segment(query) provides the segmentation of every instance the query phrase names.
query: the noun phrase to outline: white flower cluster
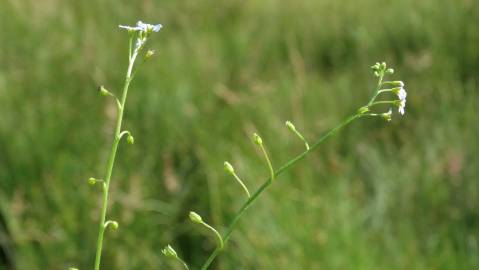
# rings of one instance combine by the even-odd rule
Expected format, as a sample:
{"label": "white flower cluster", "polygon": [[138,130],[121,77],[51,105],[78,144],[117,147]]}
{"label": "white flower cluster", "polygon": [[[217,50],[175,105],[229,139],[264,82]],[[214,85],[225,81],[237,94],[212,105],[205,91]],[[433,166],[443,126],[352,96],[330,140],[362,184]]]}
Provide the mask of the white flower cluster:
{"label": "white flower cluster", "polygon": [[160,24],[154,25],[141,22],[143,21],[138,21],[136,26],[131,26],[119,25],[120,28],[126,29],[130,31],[136,31],[148,33],[153,32],[159,32],[163,26]]}
{"label": "white flower cluster", "polygon": [[402,115],[406,114],[405,113],[405,110],[407,93],[404,87],[404,83],[400,81],[399,82],[399,86],[400,87],[396,88],[395,92],[397,95],[399,99],[398,112]]}
{"label": "white flower cluster", "polygon": [[119,25],[120,28],[128,30],[130,33],[134,32],[138,33],[134,48],[135,52],[139,51],[140,49],[146,42],[149,34],[153,32],[158,32],[164,27],[160,24],[153,25],[151,24],[143,23],[142,21],[138,21],[136,26],[131,26]]}
{"label": "white flower cluster", "polygon": [[[378,114],[370,112],[371,107],[375,105],[388,104],[392,105],[397,106],[399,115],[404,115],[405,113],[406,102],[407,94],[404,83],[401,81],[386,81],[382,80],[388,75],[392,75],[394,73],[394,69],[388,68],[386,62],[379,63],[379,62],[372,66],[371,67],[375,76],[378,77],[379,84],[378,89],[376,93],[367,105],[363,107],[358,111],[361,115],[376,116],[380,116],[386,120],[390,122],[392,115],[392,111],[390,108],[387,112]],[[377,98],[383,93],[391,93],[395,94],[399,98],[394,100],[381,100],[377,101]],[[380,88],[387,86],[385,90]]]}

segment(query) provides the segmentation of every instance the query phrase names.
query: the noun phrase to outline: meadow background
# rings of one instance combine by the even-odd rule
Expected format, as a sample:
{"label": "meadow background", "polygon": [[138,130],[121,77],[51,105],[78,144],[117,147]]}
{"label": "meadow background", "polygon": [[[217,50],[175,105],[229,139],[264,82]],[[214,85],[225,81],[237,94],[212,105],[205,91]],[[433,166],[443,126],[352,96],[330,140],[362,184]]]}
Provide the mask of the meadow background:
{"label": "meadow background", "polygon": [[268,191],[244,217],[226,249],[212,269],[479,269],[479,2],[475,0],[405,0],[399,1],[359,0],[181,0],[152,1],[101,0],[1,0],[0,5],[0,269],[66,269],[73,264],[81,269],[92,269],[100,206],[100,188],[87,185],[88,176],[102,177],[114,127],[115,103],[99,96],[95,88],[101,84],[119,94],[127,63],[127,34],[117,24],[134,24],[139,19],[165,26],[149,43],[159,54],[142,67],[129,92],[124,125],[136,137],[134,147],[121,142],[112,181],[110,217],[119,221],[121,230],[106,235],[103,269],[182,269],[177,263],[165,260],[160,249],[170,242],[195,270],[215,246],[214,237],[187,221],[188,210],[195,210],[221,231],[245,198],[239,186],[223,172],[222,162],[229,159],[252,191],[262,183],[268,172],[250,137],[253,132],[261,134],[276,167],[303,150],[303,144],[284,127],[284,120],[292,120],[311,142],[367,101],[376,82],[369,67],[377,61],[386,61],[397,70],[394,78],[405,80],[408,93],[407,116],[386,123],[377,119],[364,119],[354,123],[284,175]]}

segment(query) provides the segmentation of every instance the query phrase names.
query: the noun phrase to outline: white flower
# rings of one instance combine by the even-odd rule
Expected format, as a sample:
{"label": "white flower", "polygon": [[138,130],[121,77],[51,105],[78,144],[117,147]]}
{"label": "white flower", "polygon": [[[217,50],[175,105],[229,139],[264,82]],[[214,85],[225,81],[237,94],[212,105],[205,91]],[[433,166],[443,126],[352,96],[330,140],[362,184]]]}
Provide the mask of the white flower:
{"label": "white flower", "polygon": [[404,115],[405,111],[406,101],[407,93],[401,81],[401,86],[393,89],[392,91],[398,96],[397,104],[399,113],[402,115]]}
{"label": "white flower", "polygon": [[406,114],[405,113],[406,99],[401,99],[400,101],[399,99],[398,112],[402,115]]}
{"label": "white flower", "polygon": [[391,122],[392,116],[392,111],[390,108],[389,111],[385,113],[383,113],[382,112],[381,117],[384,119],[389,122],[390,120]]}
{"label": "white flower", "polygon": [[405,89],[403,88],[405,87],[399,87],[401,88],[397,91],[397,95],[400,100],[405,100],[407,96],[407,93]]}
{"label": "white flower", "polygon": [[142,21],[138,21],[137,26],[138,27],[139,27],[143,30],[141,31],[148,32],[152,31],[155,32],[159,32],[162,27],[162,25],[161,24],[153,25],[141,22]]}
{"label": "white flower", "polygon": [[153,32],[159,32],[162,27],[162,25],[160,24],[154,25],[141,22],[143,21],[138,21],[136,26],[131,26],[119,25],[120,28],[126,29],[130,31]]}

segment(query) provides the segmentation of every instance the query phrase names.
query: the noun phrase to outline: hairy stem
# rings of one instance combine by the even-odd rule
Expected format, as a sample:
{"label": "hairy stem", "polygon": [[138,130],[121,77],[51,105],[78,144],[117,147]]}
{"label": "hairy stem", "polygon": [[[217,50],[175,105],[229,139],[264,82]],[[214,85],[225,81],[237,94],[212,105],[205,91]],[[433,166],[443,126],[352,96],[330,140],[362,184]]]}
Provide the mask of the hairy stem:
{"label": "hairy stem", "polygon": [[[272,179],[278,176],[304,158],[311,152],[318,148],[324,141],[338,132],[342,128],[346,126],[361,116],[360,114],[354,114],[344,120],[337,126],[329,131],[318,139],[310,148],[289,161],[282,166],[269,177],[248,200],[244,203],[240,209],[235,215],[231,222],[227,228],[225,233],[222,238],[225,245],[230,237],[237,223],[246,211],[256,200],[272,183]],[[206,270],[220,253],[223,247],[217,247],[209,257],[201,268],[201,270]]]}

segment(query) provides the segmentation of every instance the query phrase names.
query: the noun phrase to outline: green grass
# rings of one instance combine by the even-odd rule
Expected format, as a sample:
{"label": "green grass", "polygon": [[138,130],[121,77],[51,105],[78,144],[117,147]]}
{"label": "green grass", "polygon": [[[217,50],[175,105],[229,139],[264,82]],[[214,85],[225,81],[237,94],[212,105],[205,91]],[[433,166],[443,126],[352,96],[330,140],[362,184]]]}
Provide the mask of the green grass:
{"label": "green grass", "polygon": [[193,209],[221,231],[244,200],[244,194],[232,178],[223,172],[223,161],[230,160],[252,192],[269,175],[260,153],[250,139],[253,131],[261,135],[276,167],[304,149],[304,145],[284,126],[284,120],[292,120],[310,142],[367,101],[376,82],[368,67],[376,61],[386,61],[397,70],[395,76],[404,80],[408,91],[407,115],[388,124],[373,119],[357,121],[279,179],[242,220],[227,247],[215,265],[216,269],[473,269],[479,268],[479,157],[479,104],[479,5],[472,0],[338,1],[249,0],[214,1],[210,0],[160,1],[15,1],[0,1],[0,221],[0,249],[10,255],[16,269],[65,269],[73,264],[85,270],[93,267],[101,189],[87,185],[88,176],[101,176],[108,154],[116,104],[97,95],[96,86],[102,84],[118,94],[127,63],[127,36],[116,25],[134,23],[139,19],[166,26],[149,44],[159,52],[155,59],[143,66],[131,87],[124,124],[136,137],[133,148],[121,143],[112,182],[110,213],[120,224],[120,231],[106,234],[102,269],[181,269],[179,265],[165,260],[160,251],[169,242],[195,270],[215,246],[215,239],[189,223],[187,213]]}

